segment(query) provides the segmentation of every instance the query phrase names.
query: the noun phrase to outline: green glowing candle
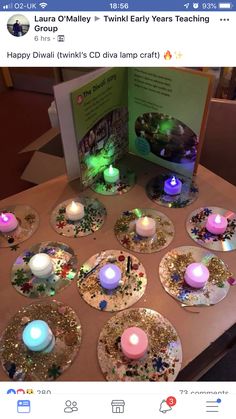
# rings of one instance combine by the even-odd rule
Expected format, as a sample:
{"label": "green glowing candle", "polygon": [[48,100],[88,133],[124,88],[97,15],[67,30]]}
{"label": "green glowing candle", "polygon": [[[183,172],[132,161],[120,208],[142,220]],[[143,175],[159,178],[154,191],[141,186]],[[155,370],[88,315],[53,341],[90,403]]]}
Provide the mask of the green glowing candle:
{"label": "green glowing candle", "polygon": [[106,183],[116,183],[119,179],[119,169],[114,167],[111,164],[108,169],[107,167],[104,171],[103,176],[104,174],[104,179]]}

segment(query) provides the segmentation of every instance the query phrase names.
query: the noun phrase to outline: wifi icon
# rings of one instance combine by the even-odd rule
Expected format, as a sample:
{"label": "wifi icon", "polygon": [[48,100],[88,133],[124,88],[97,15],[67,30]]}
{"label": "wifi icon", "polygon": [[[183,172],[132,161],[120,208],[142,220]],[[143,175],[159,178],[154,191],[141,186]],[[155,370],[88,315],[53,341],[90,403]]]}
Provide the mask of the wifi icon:
{"label": "wifi icon", "polygon": [[46,8],[48,4],[45,2],[41,2],[43,3],[39,3],[39,5],[42,9]]}

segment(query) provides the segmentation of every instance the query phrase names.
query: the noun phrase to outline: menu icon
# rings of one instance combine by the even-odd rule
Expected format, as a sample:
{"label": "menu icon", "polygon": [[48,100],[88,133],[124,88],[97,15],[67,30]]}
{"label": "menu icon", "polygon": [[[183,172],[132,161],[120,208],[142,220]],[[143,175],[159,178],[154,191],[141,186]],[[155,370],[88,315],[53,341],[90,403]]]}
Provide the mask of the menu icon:
{"label": "menu icon", "polygon": [[219,411],[219,406],[221,402],[221,399],[218,398],[217,400],[211,400],[206,402],[206,412],[209,413],[218,413]]}

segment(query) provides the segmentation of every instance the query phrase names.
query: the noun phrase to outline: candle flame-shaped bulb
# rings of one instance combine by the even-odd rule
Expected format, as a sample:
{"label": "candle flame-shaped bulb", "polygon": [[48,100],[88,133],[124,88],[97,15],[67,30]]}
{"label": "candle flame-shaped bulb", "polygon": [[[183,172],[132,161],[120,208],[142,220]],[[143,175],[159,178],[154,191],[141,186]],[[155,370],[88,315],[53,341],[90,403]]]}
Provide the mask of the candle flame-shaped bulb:
{"label": "candle flame-shaped bulb", "polygon": [[113,269],[109,267],[106,271],[106,273],[105,273],[107,278],[109,279],[113,279],[115,275],[115,273]]}
{"label": "candle flame-shaped bulb", "polygon": [[173,176],[170,182],[171,185],[174,186],[177,184],[175,176]]}
{"label": "candle flame-shaped bulb", "polygon": [[130,336],[129,340],[132,345],[137,345],[139,342],[139,337],[135,334],[134,333]]}
{"label": "candle flame-shaped bulb", "polygon": [[216,215],[215,219],[215,223],[219,224],[220,222],[221,224],[221,217],[218,213],[218,215]]}
{"label": "candle flame-shaped bulb", "polygon": [[193,270],[193,271],[195,275],[195,276],[200,277],[203,273],[202,268],[203,267],[199,266],[197,267]]}
{"label": "candle flame-shaped bulb", "polygon": [[41,332],[40,328],[32,327],[31,331],[30,329],[30,334],[33,339],[37,339],[41,336],[42,332]]}
{"label": "candle flame-shaped bulb", "polygon": [[145,216],[142,223],[144,225],[148,225],[149,221],[147,216]]}
{"label": "candle flame-shaped bulb", "polygon": [[114,171],[113,168],[112,163],[109,167],[109,174],[112,175]]}
{"label": "candle flame-shaped bulb", "polygon": [[8,217],[3,213],[2,212],[1,217],[4,222],[7,222],[8,221]]}
{"label": "candle flame-shaped bulb", "polygon": [[72,200],[71,205],[71,210],[73,211],[77,209],[77,206],[74,200],[73,202]]}

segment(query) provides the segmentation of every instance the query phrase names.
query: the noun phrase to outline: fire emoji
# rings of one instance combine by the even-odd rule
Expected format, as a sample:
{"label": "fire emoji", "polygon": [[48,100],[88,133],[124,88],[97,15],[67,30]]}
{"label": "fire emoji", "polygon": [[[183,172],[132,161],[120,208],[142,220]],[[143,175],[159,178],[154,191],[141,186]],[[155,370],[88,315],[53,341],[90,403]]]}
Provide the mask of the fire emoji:
{"label": "fire emoji", "polygon": [[82,104],[84,99],[83,95],[78,95],[77,98],[77,103],[78,105]]}
{"label": "fire emoji", "polygon": [[172,55],[168,49],[164,55],[164,59],[166,60],[170,60],[172,57]]}

